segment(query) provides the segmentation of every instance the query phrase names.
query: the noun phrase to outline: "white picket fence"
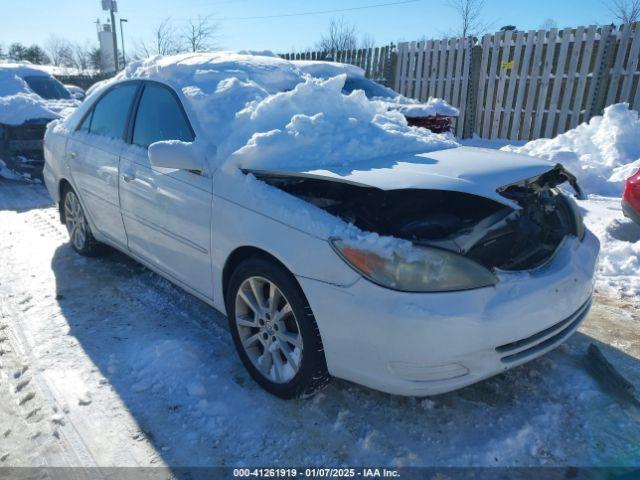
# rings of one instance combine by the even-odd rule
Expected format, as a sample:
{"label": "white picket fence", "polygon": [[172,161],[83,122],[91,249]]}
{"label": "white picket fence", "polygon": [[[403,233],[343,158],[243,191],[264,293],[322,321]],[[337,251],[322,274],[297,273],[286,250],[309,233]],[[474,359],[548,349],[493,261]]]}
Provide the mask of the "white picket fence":
{"label": "white picket fence", "polygon": [[636,24],[627,24],[620,27],[585,27],[519,32],[508,31],[485,35],[475,47],[470,39],[462,38],[398,44],[394,89],[406,96],[422,100],[432,96],[443,98],[462,111],[455,131],[460,136],[478,135],[489,139],[499,138],[522,140],[556,136],[602,112],[604,107],[613,103],[628,102],[633,109],[640,110],[639,65],[640,53],[640,27]]}

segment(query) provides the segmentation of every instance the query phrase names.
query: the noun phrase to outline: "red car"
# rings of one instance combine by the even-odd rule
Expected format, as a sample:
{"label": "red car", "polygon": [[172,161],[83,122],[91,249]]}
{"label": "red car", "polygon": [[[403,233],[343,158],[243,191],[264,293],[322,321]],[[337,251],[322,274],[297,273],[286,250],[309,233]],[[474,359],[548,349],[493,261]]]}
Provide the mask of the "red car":
{"label": "red car", "polygon": [[637,172],[627,179],[623,195],[622,203],[622,207],[624,215],[639,224],[640,224],[640,168]]}

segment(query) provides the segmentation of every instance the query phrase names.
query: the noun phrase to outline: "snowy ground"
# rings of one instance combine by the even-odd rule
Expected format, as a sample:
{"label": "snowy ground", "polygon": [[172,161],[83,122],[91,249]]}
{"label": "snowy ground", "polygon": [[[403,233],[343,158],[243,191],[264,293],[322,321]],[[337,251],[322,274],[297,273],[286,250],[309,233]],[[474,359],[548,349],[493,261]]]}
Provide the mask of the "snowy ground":
{"label": "snowy ground", "polygon": [[[266,394],[250,380],[233,349],[223,316],[119,253],[103,259],[86,259],[75,254],[67,244],[67,236],[43,186],[0,181],[0,466],[49,465],[116,466],[247,465],[428,465],[432,466],[505,465],[638,465],[640,457],[640,409],[603,389],[585,369],[584,352],[590,342],[598,343],[612,363],[640,389],[640,305],[634,297],[622,297],[613,291],[620,286],[601,273],[594,308],[579,331],[563,347],[529,364],[460,391],[425,399],[394,397],[337,380],[313,399],[285,402]],[[620,217],[615,199],[597,198],[584,203],[592,227],[609,246],[634,248],[639,233]]]}

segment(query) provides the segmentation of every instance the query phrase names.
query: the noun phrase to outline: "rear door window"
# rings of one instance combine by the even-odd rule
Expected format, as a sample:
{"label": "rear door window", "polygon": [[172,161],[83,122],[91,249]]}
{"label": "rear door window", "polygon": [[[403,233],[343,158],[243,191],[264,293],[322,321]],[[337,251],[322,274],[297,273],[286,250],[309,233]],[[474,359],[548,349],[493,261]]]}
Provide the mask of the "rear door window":
{"label": "rear door window", "polygon": [[51,77],[43,76],[25,76],[23,78],[31,90],[33,90],[36,94],[45,99],[69,99],[71,98],[70,94],[59,81]]}
{"label": "rear door window", "polygon": [[93,108],[89,129],[90,133],[116,139],[123,139],[131,104],[138,88],[138,84],[125,84],[114,88],[101,98]]}
{"label": "rear door window", "polygon": [[160,85],[149,83],[144,88],[138,108],[134,126],[132,143],[143,147],[147,147],[154,142],[166,140],[178,140],[186,142],[194,141],[194,136],[184,112],[178,100],[168,88]]}

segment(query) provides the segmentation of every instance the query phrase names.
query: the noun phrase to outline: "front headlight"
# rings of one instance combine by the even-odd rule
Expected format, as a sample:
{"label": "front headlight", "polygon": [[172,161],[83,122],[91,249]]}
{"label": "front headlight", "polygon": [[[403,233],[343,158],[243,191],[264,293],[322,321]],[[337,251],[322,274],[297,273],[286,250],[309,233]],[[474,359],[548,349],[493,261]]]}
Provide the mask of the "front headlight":
{"label": "front headlight", "polygon": [[563,199],[568,206],[570,211],[571,219],[574,225],[575,233],[578,239],[582,241],[584,239],[586,231],[581,210],[576,201],[571,197],[567,195],[561,194]]}
{"label": "front headlight", "polygon": [[396,290],[411,292],[439,292],[465,290],[491,286],[497,282],[497,278],[487,269],[481,265],[461,255],[445,250],[434,248],[414,246],[411,252],[411,259],[406,259],[394,252],[389,258],[368,250],[359,248],[351,245],[338,238],[333,238],[329,241],[337,253],[353,268],[365,277],[379,285]]}

